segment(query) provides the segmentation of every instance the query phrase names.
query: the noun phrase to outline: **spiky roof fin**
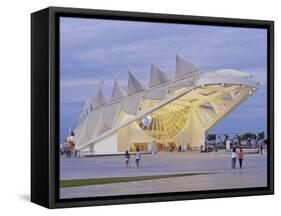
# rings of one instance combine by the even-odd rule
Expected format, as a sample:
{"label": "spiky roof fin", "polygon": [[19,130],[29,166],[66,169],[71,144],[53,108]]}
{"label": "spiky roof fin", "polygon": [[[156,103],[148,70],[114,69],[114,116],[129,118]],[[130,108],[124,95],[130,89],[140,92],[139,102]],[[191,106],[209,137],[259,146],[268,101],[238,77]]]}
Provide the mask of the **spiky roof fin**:
{"label": "spiky roof fin", "polygon": [[153,64],[151,64],[151,69],[149,85],[150,88],[157,85],[161,84],[168,81],[168,79],[166,75],[166,74]]}
{"label": "spiky roof fin", "polygon": [[176,56],[176,72],[175,77],[178,78],[182,76],[184,76],[190,74],[194,72],[199,71],[199,68],[195,65],[185,60],[177,55]]}
{"label": "spiky roof fin", "polygon": [[111,100],[112,101],[126,97],[125,96],[125,94],[119,84],[117,80],[114,80],[114,85],[112,93]]}
{"label": "spiky roof fin", "polygon": [[99,86],[99,88],[96,94],[95,94],[90,98],[89,102],[93,110],[96,107],[101,106],[107,103],[107,101],[102,89],[103,88],[104,80],[101,80]]}
{"label": "spiky roof fin", "polygon": [[106,98],[104,94],[102,89],[99,89],[97,95],[95,103],[95,107],[101,106],[107,103]]}
{"label": "spiky roof fin", "polygon": [[129,74],[128,81],[128,87],[127,94],[128,96],[144,90],[146,89],[144,85],[134,76],[130,70],[128,70],[128,76]]}

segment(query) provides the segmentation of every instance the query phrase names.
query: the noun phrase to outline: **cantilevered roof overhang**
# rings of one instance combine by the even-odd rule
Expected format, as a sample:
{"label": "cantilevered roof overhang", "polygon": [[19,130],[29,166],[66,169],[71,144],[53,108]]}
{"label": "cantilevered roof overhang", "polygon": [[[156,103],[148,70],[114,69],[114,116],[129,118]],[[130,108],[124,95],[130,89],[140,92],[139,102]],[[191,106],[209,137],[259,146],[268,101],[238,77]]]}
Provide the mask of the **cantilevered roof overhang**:
{"label": "cantilevered roof overhang", "polygon": [[[177,56],[176,61],[176,71],[174,79],[169,79],[164,72],[152,64],[151,67],[151,73],[148,88],[143,84],[129,71],[128,90],[127,97],[116,80],[113,90],[111,100],[106,100],[100,87],[98,91],[98,97],[95,97],[99,104],[99,106],[92,105],[92,109],[86,113],[82,113],[75,131],[75,141],[78,149],[83,149],[90,145],[94,144],[116,132],[121,128],[135,122],[140,125],[140,130],[142,130],[154,139],[160,140],[164,137],[173,137],[177,135],[186,124],[188,120],[190,110],[193,109],[198,115],[198,117],[202,122],[203,127],[207,130],[217,123],[221,119],[249,96],[257,90],[259,84],[250,74],[231,69],[227,69],[206,73],[201,73],[198,67],[188,62]],[[147,115],[155,116],[154,126],[144,127],[140,123],[142,118]],[[162,129],[162,136],[159,132],[159,128]],[[157,130],[158,134],[153,132]]]}

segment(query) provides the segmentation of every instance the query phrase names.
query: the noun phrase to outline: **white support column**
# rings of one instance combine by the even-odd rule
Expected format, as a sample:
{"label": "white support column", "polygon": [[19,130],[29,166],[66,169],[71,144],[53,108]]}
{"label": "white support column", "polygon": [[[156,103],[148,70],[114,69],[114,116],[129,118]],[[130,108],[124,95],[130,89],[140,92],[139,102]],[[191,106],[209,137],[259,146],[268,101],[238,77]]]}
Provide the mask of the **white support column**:
{"label": "white support column", "polygon": [[94,152],[94,144],[90,144],[92,145],[89,145],[89,151],[92,155]]}
{"label": "white support column", "polygon": [[191,111],[191,117],[190,132],[191,140],[188,148],[192,150],[200,150],[202,145],[205,145],[205,128],[198,115],[196,112],[195,108],[193,107]]}

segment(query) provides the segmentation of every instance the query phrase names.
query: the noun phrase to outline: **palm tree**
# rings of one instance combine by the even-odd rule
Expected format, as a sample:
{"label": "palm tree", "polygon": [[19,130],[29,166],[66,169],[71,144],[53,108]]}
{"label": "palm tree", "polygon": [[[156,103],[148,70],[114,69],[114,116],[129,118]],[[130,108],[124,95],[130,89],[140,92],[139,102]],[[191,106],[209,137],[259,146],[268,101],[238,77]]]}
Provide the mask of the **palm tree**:
{"label": "palm tree", "polygon": [[238,134],[234,136],[236,137],[233,138],[233,142],[234,144],[234,140],[238,140],[238,144],[240,149],[241,147],[241,140],[242,136]]}
{"label": "palm tree", "polygon": [[226,141],[228,140],[229,136],[228,134],[224,134],[224,145],[226,145]]}
{"label": "palm tree", "polygon": [[259,140],[265,139],[265,133],[263,132],[259,132],[261,133],[258,133],[256,140],[257,143]]}

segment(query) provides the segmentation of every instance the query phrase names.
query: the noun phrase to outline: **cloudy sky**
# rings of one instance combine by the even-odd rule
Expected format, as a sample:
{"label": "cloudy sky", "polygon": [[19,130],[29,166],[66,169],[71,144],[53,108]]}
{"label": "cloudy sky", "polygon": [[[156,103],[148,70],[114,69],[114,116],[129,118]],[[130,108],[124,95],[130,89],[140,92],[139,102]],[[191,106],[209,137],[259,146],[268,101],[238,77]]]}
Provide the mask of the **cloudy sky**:
{"label": "cloudy sky", "polygon": [[105,20],[78,18],[60,18],[60,50],[61,54],[60,71],[61,76],[60,85],[60,134],[62,139],[67,136],[69,128],[75,128],[79,115],[85,102],[98,89],[100,79],[105,79],[104,88],[105,94],[110,97],[113,86],[113,78],[117,76],[123,89],[127,89],[127,72],[129,67],[136,76],[146,84],[148,81],[151,63],[155,64],[172,77],[175,72],[175,66],[176,54],[199,66],[203,73],[219,69],[231,68],[247,72],[251,74],[262,83],[257,93],[246,101],[209,132],[220,133],[233,133],[251,131],[255,132],[264,131],[266,127],[266,70],[267,66],[266,59],[266,30],[262,29],[206,26],[123,21]]}

